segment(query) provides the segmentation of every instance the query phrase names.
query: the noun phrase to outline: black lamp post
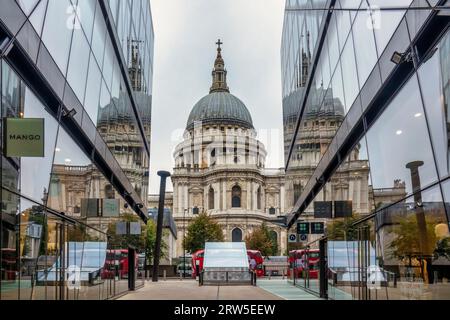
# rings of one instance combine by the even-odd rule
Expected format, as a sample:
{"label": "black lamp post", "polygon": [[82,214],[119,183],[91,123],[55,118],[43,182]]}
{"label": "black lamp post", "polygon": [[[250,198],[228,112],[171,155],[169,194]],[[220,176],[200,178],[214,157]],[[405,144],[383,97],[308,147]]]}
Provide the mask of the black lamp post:
{"label": "black lamp post", "polygon": [[159,265],[161,252],[161,246],[163,229],[164,215],[165,199],[166,185],[166,181],[169,176],[170,178],[170,173],[165,171],[159,171],[158,174],[161,178],[160,190],[159,203],[157,225],[157,231],[155,248],[152,280],[154,282],[158,282],[159,269]]}
{"label": "black lamp post", "polygon": [[186,213],[188,210],[189,209],[184,209],[183,227],[183,233],[184,231],[183,240],[183,261],[184,259],[183,268],[183,278],[186,278],[186,247],[185,249],[186,243]]}

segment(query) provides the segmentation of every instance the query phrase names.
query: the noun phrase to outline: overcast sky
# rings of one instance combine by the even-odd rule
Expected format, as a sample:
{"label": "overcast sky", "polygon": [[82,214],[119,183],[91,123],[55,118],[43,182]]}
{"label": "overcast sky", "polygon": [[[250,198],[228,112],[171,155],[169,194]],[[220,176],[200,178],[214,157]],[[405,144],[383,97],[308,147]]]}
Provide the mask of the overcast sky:
{"label": "overcast sky", "polygon": [[[179,143],[189,115],[194,105],[203,97],[208,94],[212,82],[211,73],[216,55],[216,43],[219,38],[223,41],[223,54],[228,72],[228,84],[232,93],[242,100],[252,114],[254,125],[260,134],[259,139],[265,144],[268,151],[267,168],[278,168],[283,166],[282,111],[280,52],[284,7],[284,0],[151,0],[151,4],[155,35],[155,50],[153,96],[152,140],[150,178],[150,194],[159,193],[159,179],[156,174],[158,170],[166,170],[172,172],[174,164],[173,153],[175,146]],[[168,190],[172,190],[171,181],[168,181]]]}

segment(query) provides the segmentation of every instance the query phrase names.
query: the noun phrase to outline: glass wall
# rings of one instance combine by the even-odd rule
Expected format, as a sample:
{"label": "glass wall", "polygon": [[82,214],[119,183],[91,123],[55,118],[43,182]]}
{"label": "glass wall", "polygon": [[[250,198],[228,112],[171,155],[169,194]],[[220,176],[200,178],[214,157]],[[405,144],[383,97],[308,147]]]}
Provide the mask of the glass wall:
{"label": "glass wall", "polygon": [[128,246],[136,247],[136,285],[143,285],[143,273],[138,267],[138,254],[143,252],[144,244],[140,242],[146,227],[141,225],[139,236],[124,236],[116,232],[116,225],[125,219],[141,224],[139,219],[132,211],[124,209],[124,199],[116,200],[115,193],[108,181],[92,163],[69,134],[24,83],[6,61],[1,61],[2,118],[45,118],[45,156],[41,158],[8,158],[2,152],[1,169],[2,197],[1,224],[1,299],[24,300],[75,300],[108,299],[128,291]]}
{"label": "glass wall", "polygon": [[[128,194],[133,194],[133,200],[141,198],[142,211],[146,213],[149,171],[149,146],[144,145],[150,140],[153,49],[154,36],[149,2],[144,0],[104,1],[116,25],[108,31],[100,0],[37,0],[11,2],[8,9],[23,14],[25,24],[32,26],[18,31],[17,45],[26,49],[22,52],[35,53],[29,60],[36,64],[36,74],[19,72],[21,67],[13,56],[0,61],[1,81],[1,118],[34,118],[45,119],[45,148],[43,157],[33,158],[26,157],[16,158],[7,157],[4,151],[2,138],[1,176],[2,194],[1,221],[0,299],[41,300],[83,300],[111,299],[129,290],[129,276],[134,275],[137,287],[143,284],[142,256],[144,252],[146,227],[136,213],[139,209],[126,206],[123,190],[116,190],[110,170],[121,180]],[[88,151],[85,143],[69,124],[65,108],[75,110],[74,121],[108,164],[108,168],[100,167],[98,155]],[[38,89],[43,87],[49,85],[59,101],[54,103]],[[122,52],[115,52],[113,44],[118,35]],[[25,37],[42,38],[42,43],[31,41]],[[133,271],[128,267],[133,260],[136,267]],[[1,25],[8,28],[8,21]],[[48,77],[42,82],[40,76]]]}
{"label": "glass wall", "polygon": [[[104,16],[98,0],[63,1],[59,0],[40,0],[25,4],[20,1],[21,8],[26,13],[38,34],[42,31],[43,46],[47,49],[63,77],[67,78],[68,86],[65,93],[65,99],[72,98],[85,108],[78,115],[82,121],[82,127],[87,130],[93,126],[97,128],[119,165],[124,171],[144,205],[147,203],[149,151],[151,134],[152,83],[153,71],[153,46],[154,36],[149,2],[142,0],[106,1],[115,22],[115,32],[119,39],[122,52],[115,52],[112,42],[114,38],[107,29]],[[42,59],[45,53],[40,49],[38,59]],[[136,108],[139,119],[135,115]],[[73,90],[73,94],[66,91]]]}
{"label": "glass wall", "polygon": [[[369,109],[372,99],[385,93],[384,83],[397,67],[391,60],[394,51],[404,52],[425,22],[431,11],[376,10],[376,6],[389,7],[395,6],[389,1],[342,1],[337,1],[337,8],[360,8],[360,11],[346,10],[332,12],[319,56],[301,55],[312,48],[301,34],[306,21],[304,11],[286,11],[283,35],[282,54],[286,168],[286,201],[289,213],[300,207],[301,213],[297,223],[310,228],[316,223],[324,223],[325,227],[322,234],[316,236],[311,229],[305,234],[298,230],[299,242],[290,244],[291,281],[319,295],[320,273],[314,270],[318,262],[307,255],[319,249],[318,237],[326,239],[328,295],[330,299],[450,299],[448,242],[450,238],[449,227],[449,193],[450,122],[448,105],[450,82],[449,74],[450,32],[443,35],[434,34],[438,43],[427,56],[419,57],[416,65],[410,64],[412,71],[396,89],[391,98],[378,106],[376,111]],[[406,0],[395,5],[404,7],[421,5],[421,1]],[[297,7],[298,2],[286,1],[287,8]],[[317,62],[314,75],[308,67]],[[301,78],[299,71],[307,70],[307,77]],[[310,84],[308,95],[304,94]]]}

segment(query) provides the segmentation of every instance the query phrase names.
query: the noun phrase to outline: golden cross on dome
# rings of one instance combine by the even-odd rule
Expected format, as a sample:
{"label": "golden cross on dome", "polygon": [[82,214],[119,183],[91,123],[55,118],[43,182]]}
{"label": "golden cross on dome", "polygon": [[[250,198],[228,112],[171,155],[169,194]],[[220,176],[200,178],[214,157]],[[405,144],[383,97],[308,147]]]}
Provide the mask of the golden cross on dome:
{"label": "golden cross on dome", "polygon": [[220,38],[216,44],[217,46],[218,44],[218,49],[221,50],[221,44],[222,46],[223,42],[221,42]]}

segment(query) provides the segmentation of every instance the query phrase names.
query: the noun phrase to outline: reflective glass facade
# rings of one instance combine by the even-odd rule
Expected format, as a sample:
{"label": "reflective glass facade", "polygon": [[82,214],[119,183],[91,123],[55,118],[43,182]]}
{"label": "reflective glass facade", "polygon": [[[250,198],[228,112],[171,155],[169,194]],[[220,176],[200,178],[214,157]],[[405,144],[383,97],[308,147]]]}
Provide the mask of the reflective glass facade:
{"label": "reflective glass facade", "polygon": [[[1,109],[2,118],[44,119],[44,157],[8,157],[3,142],[3,123],[1,132],[2,136],[1,181],[2,188],[1,227],[1,267],[0,300],[12,299],[35,300],[67,299],[72,300],[111,299],[143,283],[138,257],[144,250],[143,237],[147,220],[147,202],[149,169],[154,35],[149,1],[143,0],[109,1],[103,0],[4,0],[0,12],[0,41]],[[122,235],[123,220],[141,225],[141,235]],[[132,258],[135,249],[135,269],[131,266]]]}
{"label": "reflective glass facade", "polygon": [[[301,253],[303,264],[299,266],[291,259],[291,280],[319,294],[326,292],[331,299],[450,299],[449,216],[449,179],[450,135],[448,98],[449,94],[449,17],[427,9],[413,10],[407,8],[423,6],[424,1],[358,1],[306,1],[287,0],[282,45],[283,97],[287,184],[288,224],[294,234],[297,221],[325,222],[325,232],[319,235],[311,235],[298,244],[289,244],[292,250],[309,246],[310,250],[321,248],[329,264],[319,273],[319,261],[307,257],[307,250]],[[333,6],[339,10],[306,11],[301,8],[329,8]],[[391,6],[402,7],[405,10],[375,10]],[[320,291],[320,282],[328,284],[328,291]],[[446,1],[433,1],[431,5],[442,4]],[[399,53],[401,59],[395,62],[395,53]]]}

